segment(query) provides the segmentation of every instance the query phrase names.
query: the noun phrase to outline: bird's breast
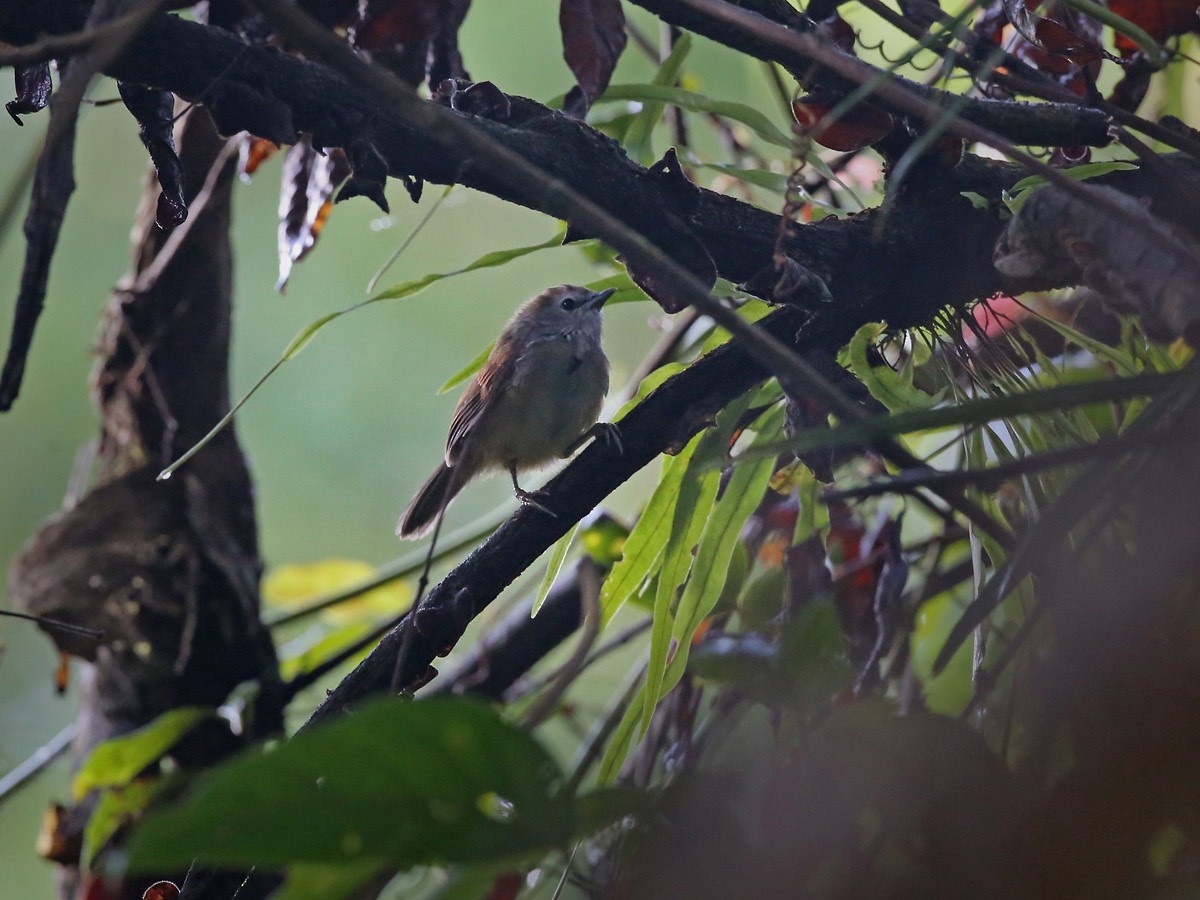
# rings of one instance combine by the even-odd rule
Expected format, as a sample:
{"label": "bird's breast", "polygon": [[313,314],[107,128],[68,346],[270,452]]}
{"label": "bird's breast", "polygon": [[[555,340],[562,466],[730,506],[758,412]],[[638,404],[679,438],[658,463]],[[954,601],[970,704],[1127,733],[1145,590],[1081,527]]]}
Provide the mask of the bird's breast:
{"label": "bird's breast", "polygon": [[514,462],[519,466],[538,465],[560,456],[574,440],[597,420],[608,385],[608,363],[603,353],[597,349],[578,348],[569,339],[537,343],[520,359],[515,376],[495,405],[489,426],[496,440],[486,442],[495,452],[494,464],[503,465]]}

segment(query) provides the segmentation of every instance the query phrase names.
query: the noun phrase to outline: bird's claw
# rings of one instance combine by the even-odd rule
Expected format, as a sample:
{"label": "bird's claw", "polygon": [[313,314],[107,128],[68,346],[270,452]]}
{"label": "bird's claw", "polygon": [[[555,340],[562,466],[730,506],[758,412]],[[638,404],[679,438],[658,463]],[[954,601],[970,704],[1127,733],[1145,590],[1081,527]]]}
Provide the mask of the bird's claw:
{"label": "bird's claw", "polygon": [[619,426],[614,423],[597,423],[594,427],[596,439],[602,441],[611,448],[615,449],[618,455],[624,456],[624,445]]}
{"label": "bird's claw", "polygon": [[571,443],[561,454],[561,458],[569,458],[589,440],[603,441],[607,446],[614,448],[619,455],[624,455],[624,445],[619,426],[614,423],[602,423],[598,422],[593,425]]}
{"label": "bird's claw", "polygon": [[517,488],[514,492],[517,499],[523,505],[532,507],[543,512],[552,517],[557,517],[557,514],[539,501],[547,498],[547,492],[543,490],[527,491]]}

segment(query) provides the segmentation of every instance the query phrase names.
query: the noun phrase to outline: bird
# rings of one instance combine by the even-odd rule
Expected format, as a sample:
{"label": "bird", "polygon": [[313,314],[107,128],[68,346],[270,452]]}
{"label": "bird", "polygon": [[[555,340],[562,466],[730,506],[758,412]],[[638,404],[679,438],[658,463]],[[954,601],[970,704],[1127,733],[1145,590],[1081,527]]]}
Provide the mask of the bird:
{"label": "bird", "polygon": [[506,325],[480,371],[474,376],[456,406],[449,429],[443,461],[421,487],[397,523],[396,534],[403,539],[417,539],[432,529],[442,512],[467,483],[479,475],[504,468],[511,476],[515,497],[524,504],[554,515],[540,501],[542,494],[521,489],[517,472],[571,455],[589,439],[599,437],[620,446],[618,426],[597,421],[609,384],[609,363],[601,344],[602,308],[616,288],[593,291],[580,285],[564,284],[550,288],[526,301]]}

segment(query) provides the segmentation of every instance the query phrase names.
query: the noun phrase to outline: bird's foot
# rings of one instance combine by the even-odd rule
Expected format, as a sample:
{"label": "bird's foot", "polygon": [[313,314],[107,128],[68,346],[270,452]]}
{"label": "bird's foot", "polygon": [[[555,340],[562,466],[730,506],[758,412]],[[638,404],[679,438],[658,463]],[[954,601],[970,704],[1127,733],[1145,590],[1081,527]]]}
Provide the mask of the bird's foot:
{"label": "bird's foot", "polygon": [[589,440],[593,439],[604,442],[607,446],[614,448],[619,455],[624,455],[624,445],[619,426],[614,423],[604,423],[598,422],[593,425],[571,443],[562,454],[562,458],[569,458],[584,444]]}
{"label": "bird's foot", "polygon": [[514,493],[519,502],[524,505],[532,507],[541,511],[552,517],[557,517],[557,515],[540,501],[547,498],[547,492],[543,490],[527,491],[516,486]]}

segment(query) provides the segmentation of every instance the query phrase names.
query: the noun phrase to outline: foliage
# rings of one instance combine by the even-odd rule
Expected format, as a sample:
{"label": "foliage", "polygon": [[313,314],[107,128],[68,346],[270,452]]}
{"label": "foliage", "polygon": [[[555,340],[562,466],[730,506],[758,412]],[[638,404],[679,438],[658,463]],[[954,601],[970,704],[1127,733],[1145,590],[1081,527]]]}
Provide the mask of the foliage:
{"label": "foliage", "polygon": [[[714,284],[641,368],[613,418],[623,444],[587,448],[545,491],[551,510],[589,508],[650,463],[634,506],[589,518],[528,507],[430,555],[379,568],[337,559],[269,574],[264,598],[305,604],[276,618],[285,699],[352,660],[356,674],[330,686],[344,714],[196,773],[185,764],[191,731],[214,714],[182,706],[95,749],[75,779],[76,798],[102,791],[85,833],[82,867],[137,877],[199,866],[285,873],[279,898],[377,896],[391,877],[421,879],[413,896],[556,896],[566,882],[601,896],[1183,896],[1196,890],[1199,802],[1182,729],[1200,712],[1193,510],[1200,483],[1190,465],[1200,412],[1190,341],[1196,337],[1196,133],[1180,123],[1143,118],[1151,84],[1192,70],[1194,3],[899,3],[717,4],[562,0],[558,22],[574,86],[541,104],[468,79],[457,38],[470,4],[309,2],[296,4],[378,66],[421,90],[403,152],[387,146],[384,125],[339,143],[316,132],[293,143],[284,163],[279,252],[281,286],[315,245],[338,199],[364,195],[386,208],[385,177],[399,176],[415,202],[426,179],[470,185],[553,215],[558,231],[543,243],[469,248],[464,266],[406,279],[305,325],[252,392],[336,318],[381,300],[407,298],[449,278],[494,270],[566,242],[591,268],[589,287],[659,315]],[[122,89],[162,181],[164,219],[188,215],[159,96]],[[750,97],[725,88],[698,35],[762,59]],[[486,630],[477,652],[440,674],[425,664],[449,650],[476,616]],[[303,43],[271,2],[257,21],[223,10],[253,49],[259,27]],[[45,105],[42,70],[21,62],[13,117]],[[529,597],[503,600],[519,614],[496,622],[483,609],[529,568]],[[476,376],[490,351],[446,362],[444,392]],[[218,437],[249,395],[164,471],[165,479]],[[464,122],[507,151],[449,147]],[[243,174],[259,166],[268,134],[242,133]],[[429,593],[429,571],[489,535]],[[387,91],[344,64],[345,81],[376,100]],[[360,703],[369,678],[376,689],[417,695]],[[563,657],[553,651],[582,622],[578,643]],[[374,650],[375,642],[413,603],[417,608]],[[512,154],[538,174],[512,178]],[[497,701],[426,696],[442,689]],[[405,662],[435,681],[404,680]]]}

